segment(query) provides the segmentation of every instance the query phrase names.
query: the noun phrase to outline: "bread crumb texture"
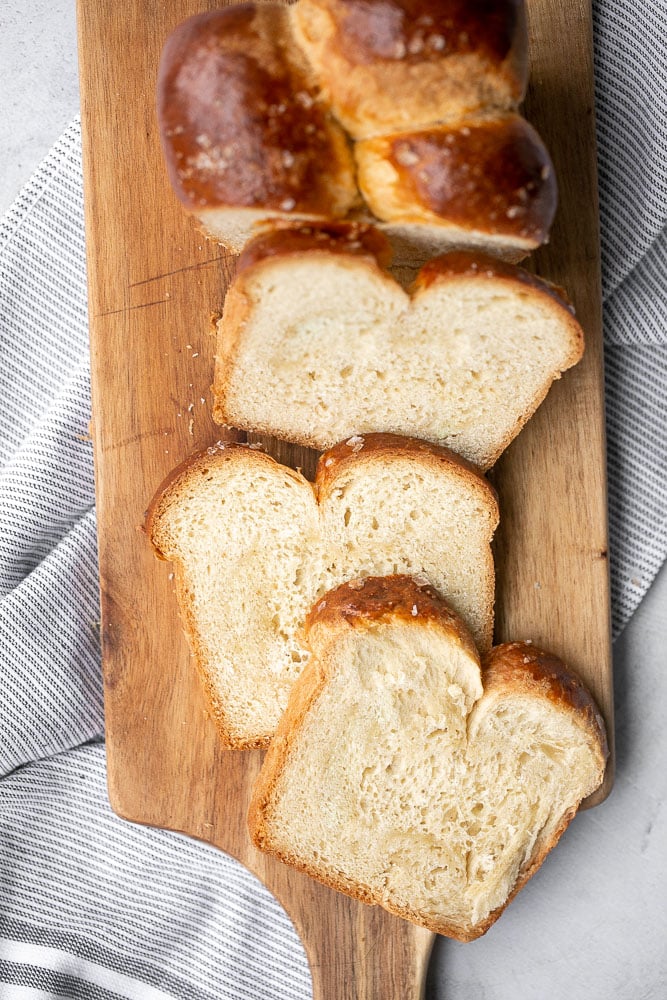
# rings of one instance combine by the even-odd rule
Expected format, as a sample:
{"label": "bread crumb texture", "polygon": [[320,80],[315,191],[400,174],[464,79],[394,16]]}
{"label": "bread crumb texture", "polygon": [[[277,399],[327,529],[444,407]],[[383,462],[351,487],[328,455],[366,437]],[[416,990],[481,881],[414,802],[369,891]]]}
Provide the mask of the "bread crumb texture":
{"label": "bread crumb texture", "polygon": [[550,285],[516,267],[476,254],[446,254],[423,267],[411,296],[376,263],[358,255],[308,251],[296,254],[290,249],[247,267],[230,287],[219,327],[214,393],[214,419],[250,430],[258,430],[318,449],[373,431],[394,432],[444,444],[483,468],[490,468],[544,398],[554,380],[581,358],[584,335],[569,306]]}
{"label": "bread crumb texture", "polygon": [[159,490],[148,512],[146,529],[160,556],[173,562],[181,614],[225,740],[233,746],[261,745],[269,740],[286,705],[291,686],[309,658],[301,633],[308,609],[327,591],[350,578],[397,573],[419,574],[446,596],[467,622],[481,648],[490,646],[493,624],[494,574],[490,544],[498,519],[497,499],[487,480],[444,452],[407,439],[357,438],[323,456],[316,486],[255,448],[240,445],[212,446],[175,471]]}
{"label": "bread crumb texture", "polygon": [[[423,591],[412,579],[367,580],[357,591],[344,586],[328,596],[326,611],[312,614],[308,636],[312,660],[296,686],[258,782],[250,812],[250,831],[257,845],[325,883],[448,936],[469,941],[485,932],[558,840],[582,800],[602,782],[607,752],[603,723],[589,693],[558,659],[522,642],[495,647],[482,664],[465,638],[465,628],[448,609],[439,617],[430,607],[422,615]],[[378,617],[383,592],[394,599]]]}

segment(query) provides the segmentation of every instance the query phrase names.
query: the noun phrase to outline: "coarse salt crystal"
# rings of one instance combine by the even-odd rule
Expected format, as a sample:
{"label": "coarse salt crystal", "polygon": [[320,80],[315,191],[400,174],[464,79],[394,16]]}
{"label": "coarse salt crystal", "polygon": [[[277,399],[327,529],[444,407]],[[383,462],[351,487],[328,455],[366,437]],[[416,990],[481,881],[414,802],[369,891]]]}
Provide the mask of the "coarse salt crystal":
{"label": "coarse salt crystal", "polygon": [[359,435],[355,435],[350,438],[345,442],[347,446],[352,448],[355,453],[359,451],[363,448],[365,442],[363,437]]}
{"label": "coarse salt crystal", "polygon": [[395,156],[398,163],[405,166],[413,166],[419,162],[419,157],[410,147],[400,146],[396,152]]}

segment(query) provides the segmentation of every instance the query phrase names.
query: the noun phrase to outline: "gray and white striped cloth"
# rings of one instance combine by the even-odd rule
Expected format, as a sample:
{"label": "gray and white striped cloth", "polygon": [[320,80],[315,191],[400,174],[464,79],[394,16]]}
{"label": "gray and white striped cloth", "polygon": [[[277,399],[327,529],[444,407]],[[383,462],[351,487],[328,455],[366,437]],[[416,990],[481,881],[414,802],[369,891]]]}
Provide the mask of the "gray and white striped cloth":
{"label": "gray and white striped cloth", "polygon": [[[78,121],[71,125],[0,224],[0,660],[0,998],[235,998],[307,998],[311,984],[303,950],[283,910],[255,879],[220,852],[176,834],[133,826],[112,815],[106,798],[102,687],[99,666],[95,523],[91,445],[88,439],[89,387],[80,131]],[[597,97],[602,215],[609,453],[610,541],[615,635],[622,631],[667,554],[667,251],[665,222],[667,213],[667,7],[664,0],[599,0],[595,5]]]}

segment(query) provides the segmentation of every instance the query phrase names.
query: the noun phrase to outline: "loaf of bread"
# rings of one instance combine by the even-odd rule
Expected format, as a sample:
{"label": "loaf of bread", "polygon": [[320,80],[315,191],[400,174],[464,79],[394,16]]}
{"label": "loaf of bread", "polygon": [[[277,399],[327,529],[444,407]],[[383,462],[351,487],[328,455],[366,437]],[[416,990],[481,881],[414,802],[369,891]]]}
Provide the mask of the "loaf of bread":
{"label": "loaf of bread", "polygon": [[172,186],[186,209],[196,214],[211,234],[233,250],[240,250],[255,225],[278,219],[326,219],[347,214],[358,199],[352,157],[345,134],[319,96],[318,88],[300,49],[292,40],[288,8],[279,5],[247,3],[188,18],[170,35],[163,50],[158,77],[158,114],[163,150]]}
{"label": "loaf of bread", "polygon": [[527,34],[523,0],[384,0],[380,3],[367,0],[300,0],[292,8],[296,37],[310,62],[324,96],[350,135],[356,139],[420,126],[489,109],[506,109],[518,106],[524,95],[527,82]]}
{"label": "loaf of bread", "polygon": [[[158,122],[170,181],[185,208],[197,216],[211,235],[237,253],[251,236],[282,219],[290,222],[348,220],[375,222],[386,228],[400,263],[417,266],[427,258],[451,248],[481,247],[504,259],[518,261],[547,238],[556,205],[556,181],[549,156],[537,134],[514,112],[525,91],[527,70],[524,0],[493,0],[482,3],[447,0],[300,0],[292,6],[248,3],[193,17],[176,28],[164,46],[158,78]],[[356,182],[352,146],[355,139],[360,186]]]}
{"label": "loaf of bread", "polygon": [[301,634],[307,610],[322,593],[352,577],[401,572],[415,574],[431,582],[457,609],[482,649],[490,647],[493,625],[494,573],[490,544],[499,516],[494,490],[479,473],[447,451],[419,442],[379,434],[342,443],[321,457],[314,486],[297,473],[254,448],[237,444],[212,447],[178,467],[159,489],[146,515],[146,531],[160,557],[172,561],[181,616],[223,741],[228,747],[249,748],[268,744],[287,702],[289,691],[308,658]]}
{"label": "loaf of bread", "polygon": [[496,646],[481,662],[464,624],[433,591],[404,576],[350,582],[323,596],[308,616],[305,639],[312,657],[294,688],[255,787],[249,813],[249,830],[256,846],[326,884],[442,934],[467,941],[483,935],[539,866],[571,821],[579,805],[602,782],[607,754],[604,724],[589,692],[557,658],[522,642]]}
{"label": "loaf of bread", "polygon": [[221,423],[263,432],[321,450],[354,434],[386,431],[422,438],[449,447],[485,470],[491,466],[543,400],[553,380],[579,360],[583,349],[583,333],[565,300],[552,286],[520,268],[463,252],[441,256],[422,267],[410,296],[389,274],[374,252],[378,237],[358,228],[310,227],[258,236],[241,255],[235,280],[229,288],[218,329],[214,418]]}
{"label": "loaf of bread", "polygon": [[554,168],[546,148],[534,128],[517,114],[496,114],[378,137],[355,144],[359,188],[373,214],[386,223],[385,230],[393,243],[395,260],[423,262],[450,246],[481,249],[511,261],[518,261],[547,240],[557,205],[557,188]]}

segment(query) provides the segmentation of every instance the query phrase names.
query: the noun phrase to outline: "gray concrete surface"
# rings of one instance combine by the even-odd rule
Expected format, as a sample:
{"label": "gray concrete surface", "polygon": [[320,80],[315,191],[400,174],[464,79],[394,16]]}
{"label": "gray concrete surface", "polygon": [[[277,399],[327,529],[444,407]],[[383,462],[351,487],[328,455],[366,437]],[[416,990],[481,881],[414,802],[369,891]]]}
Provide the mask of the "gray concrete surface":
{"label": "gray concrete surface", "polygon": [[79,96],[76,51],[76,24],[74,0],[1,0],[0,10],[0,213],[4,212],[35,168],[79,109]]}
{"label": "gray concrete surface", "polygon": [[[543,867],[486,937],[468,946],[439,939],[435,948],[427,994],[430,1000],[663,1000],[667,997],[667,617],[667,567],[662,571],[614,650],[617,727],[617,779],[611,797],[600,807],[579,816]],[[0,8],[0,213],[10,204],[20,188],[78,110],[74,0],[4,0]]]}

